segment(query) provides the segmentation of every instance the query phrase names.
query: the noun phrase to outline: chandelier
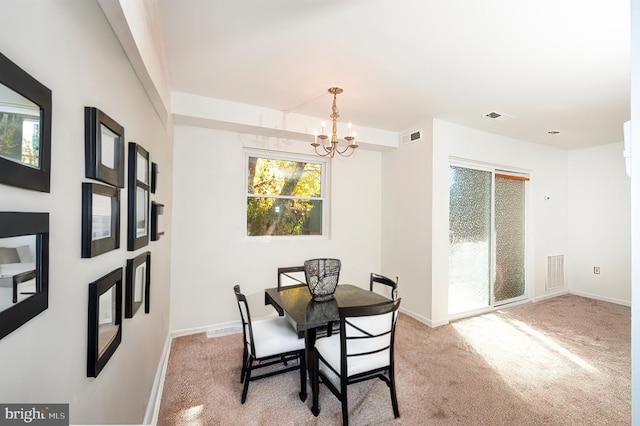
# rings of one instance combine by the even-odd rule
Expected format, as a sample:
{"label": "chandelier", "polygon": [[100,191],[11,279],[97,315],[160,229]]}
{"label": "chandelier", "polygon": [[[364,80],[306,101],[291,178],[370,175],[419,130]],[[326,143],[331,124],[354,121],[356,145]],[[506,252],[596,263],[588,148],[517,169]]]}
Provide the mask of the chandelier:
{"label": "chandelier", "polygon": [[[323,157],[328,156],[332,158],[337,153],[341,156],[346,157],[350,156],[358,146],[355,141],[356,132],[352,132],[351,127],[351,123],[348,124],[349,134],[343,138],[347,142],[347,146],[340,150],[339,144],[340,142],[337,135],[337,125],[336,120],[340,115],[336,103],[336,96],[344,91],[339,87],[330,87],[328,92],[333,94],[332,112],[330,116],[332,120],[332,129],[329,144],[325,144],[329,137],[325,132],[325,127],[326,123],[322,121],[322,130],[321,134],[317,134],[317,131],[314,131],[314,142],[310,145],[314,147],[316,154]],[[318,147],[322,147],[319,153]]]}

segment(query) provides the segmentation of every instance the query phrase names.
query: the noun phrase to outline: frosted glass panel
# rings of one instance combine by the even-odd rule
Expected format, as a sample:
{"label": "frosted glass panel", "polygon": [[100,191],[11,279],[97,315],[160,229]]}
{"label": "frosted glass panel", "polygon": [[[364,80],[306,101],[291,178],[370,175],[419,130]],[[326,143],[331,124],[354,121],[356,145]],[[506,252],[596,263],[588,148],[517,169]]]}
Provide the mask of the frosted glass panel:
{"label": "frosted glass panel", "polygon": [[495,208],[496,258],[494,289],[494,297],[496,303],[525,295],[525,261],[524,257],[525,247],[525,181],[495,176]]}
{"label": "frosted glass panel", "polygon": [[492,178],[491,172],[450,166],[450,177],[449,234],[450,245],[449,262],[449,314],[454,314],[490,306],[491,258],[491,224]]}

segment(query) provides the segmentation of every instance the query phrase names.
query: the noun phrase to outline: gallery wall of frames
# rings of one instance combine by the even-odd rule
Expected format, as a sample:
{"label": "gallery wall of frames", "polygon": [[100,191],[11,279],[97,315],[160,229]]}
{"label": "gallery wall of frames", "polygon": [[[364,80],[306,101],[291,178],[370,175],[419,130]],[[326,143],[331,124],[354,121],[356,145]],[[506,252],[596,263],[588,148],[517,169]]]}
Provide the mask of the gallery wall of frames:
{"label": "gallery wall of frames", "polygon": [[[158,184],[158,164],[151,162],[151,154],[139,142],[129,142],[125,147],[125,127],[95,106],[85,106],[84,114],[85,181],[78,183],[79,195],[82,199],[80,256],[88,261],[105,253],[120,249],[121,203],[126,203],[126,251],[132,253],[124,265],[115,265],[88,284],[87,319],[87,377],[97,377],[122,341],[123,317],[132,320],[144,304],[144,313],[150,313],[151,281],[151,251],[140,251],[163,235],[160,219],[164,205],[152,199]],[[0,183],[31,191],[50,193],[51,159],[52,92],[4,55],[0,54]],[[49,212],[0,212],[0,339],[13,332],[48,308],[49,300]],[[126,190],[126,199],[121,198],[121,190]]]}

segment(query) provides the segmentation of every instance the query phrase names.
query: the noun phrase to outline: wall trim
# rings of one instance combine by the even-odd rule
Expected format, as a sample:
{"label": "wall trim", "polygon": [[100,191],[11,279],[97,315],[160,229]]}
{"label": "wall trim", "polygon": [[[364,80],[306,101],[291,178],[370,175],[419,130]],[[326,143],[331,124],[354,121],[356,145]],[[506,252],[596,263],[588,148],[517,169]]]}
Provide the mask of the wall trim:
{"label": "wall trim", "polygon": [[401,307],[400,310],[402,312],[422,323],[432,328],[438,327],[449,323],[449,320],[435,321],[435,322],[410,310]]}
{"label": "wall trim", "polygon": [[564,290],[557,291],[549,293],[544,295],[533,297],[531,300],[533,303],[563,295],[568,294],[570,294],[569,290],[564,289]]}
{"label": "wall trim", "polygon": [[159,362],[156,374],[145,413],[143,424],[149,424],[153,425],[157,424],[163,389],[171,346],[173,338],[170,333],[167,336]]}
{"label": "wall trim", "polygon": [[606,302],[612,303],[629,307],[631,307],[631,303],[632,302],[613,298],[605,297],[585,292],[573,291],[569,291],[569,293],[575,295]]}

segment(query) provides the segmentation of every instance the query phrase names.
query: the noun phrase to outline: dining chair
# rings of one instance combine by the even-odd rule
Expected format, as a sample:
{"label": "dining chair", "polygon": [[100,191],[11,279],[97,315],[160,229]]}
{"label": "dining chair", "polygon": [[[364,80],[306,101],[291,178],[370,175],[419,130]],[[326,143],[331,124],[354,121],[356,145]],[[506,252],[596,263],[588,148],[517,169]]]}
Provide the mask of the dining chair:
{"label": "dining chair", "polygon": [[277,278],[277,283],[278,289],[291,285],[306,284],[306,281],[304,271],[304,266],[295,266],[291,267],[283,267],[277,268],[278,275]]}
{"label": "dining chair", "polygon": [[394,301],[397,297],[397,293],[398,277],[396,277],[395,281],[385,276],[371,272],[370,277],[370,291],[374,291],[374,284],[376,283],[387,286],[391,288],[391,297]]}
{"label": "dining chair", "polygon": [[[297,334],[283,316],[256,321],[252,321],[246,296],[242,294],[239,285],[235,285],[234,290],[240,313],[242,324],[244,346],[240,382],[244,384],[240,403],[245,403],[247,396],[249,382],[296,370],[300,371],[300,400],[305,401],[307,396],[306,387],[306,377],[307,371],[304,339],[299,338]],[[252,371],[282,363],[284,367],[274,369],[259,375],[252,375]],[[292,361],[298,361],[292,365],[288,363]]]}
{"label": "dining chair", "polygon": [[348,425],[348,408],[347,387],[352,384],[376,378],[383,380],[389,386],[394,418],[399,417],[395,383],[394,356],[394,339],[397,314],[401,299],[399,299],[372,305],[339,308],[340,322],[340,334],[316,340],[314,349],[316,366],[313,370],[316,376],[312,378],[313,394],[313,404],[312,411],[315,416],[319,416],[318,394],[320,381],[341,401],[343,425]]}

